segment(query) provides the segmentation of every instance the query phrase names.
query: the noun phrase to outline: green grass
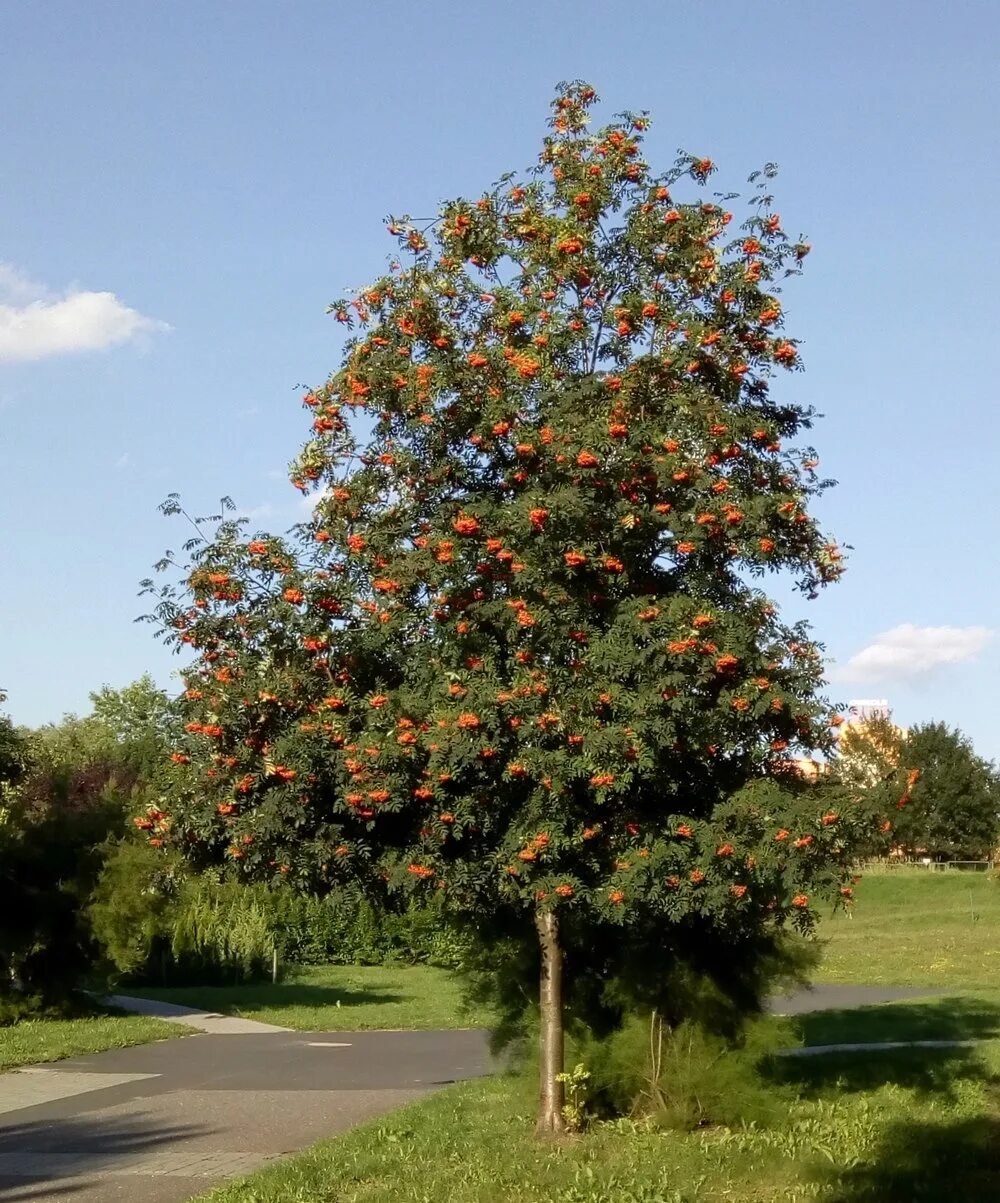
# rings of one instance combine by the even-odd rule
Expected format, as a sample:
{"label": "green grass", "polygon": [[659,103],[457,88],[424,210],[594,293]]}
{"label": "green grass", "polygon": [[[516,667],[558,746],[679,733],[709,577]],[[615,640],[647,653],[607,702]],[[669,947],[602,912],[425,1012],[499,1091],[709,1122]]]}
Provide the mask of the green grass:
{"label": "green grass", "polygon": [[[800,1096],[786,1122],[772,1128],[708,1129],[682,1134],[628,1121],[594,1125],[585,1135],[557,1143],[538,1141],[532,1133],[533,1089],[530,1080],[502,1077],[461,1084],[202,1197],[212,1203],[394,1203],[502,1203],[682,1203],[737,1199],[749,1203],[907,1203],[995,1198],[1000,1187],[1000,1101],[992,1078],[1000,1068],[1000,1044],[985,1045],[983,1057],[960,1053],[882,1055],[866,1058],[864,1081],[853,1079],[852,1069],[820,1057],[787,1065],[785,1077],[799,1086]],[[915,1081],[911,1071],[930,1060]]]}
{"label": "green grass", "polygon": [[481,1008],[465,1008],[458,978],[446,970],[431,966],[309,966],[290,971],[284,980],[275,985],[268,982],[230,986],[186,987],[126,991],[143,996],[307,1031],[426,1029],[490,1026],[491,1014]]}
{"label": "green grass", "polygon": [[962,992],[1000,987],[1000,883],[983,873],[899,869],[865,874],[856,891],[856,903],[849,914],[838,913],[822,922],[818,933],[825,952],[815,980],[848,984],[956,987]]}
{"label": "green grass", "polygon": [[11,1026],[0,1028],[0,1070],[9,1070],[20,1066],[141,1044],[165,1038],[174,1038],[189,1034],[189,1030],[179,1025],[143,1016],[114,1014],[96,1011],[88,1016],[69,1018],[43,1018],[22,1020]]}

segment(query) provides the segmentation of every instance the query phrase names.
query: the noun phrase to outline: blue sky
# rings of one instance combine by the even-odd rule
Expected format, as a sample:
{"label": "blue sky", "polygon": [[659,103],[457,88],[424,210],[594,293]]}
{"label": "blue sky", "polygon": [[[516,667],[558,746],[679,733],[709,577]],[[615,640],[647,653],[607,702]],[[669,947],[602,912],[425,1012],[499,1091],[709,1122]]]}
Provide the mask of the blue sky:
{"label": "blue sky", "polygon": [[854,549],[845,581],[795,612],[808,615],[833,659],[833,697],[887,697],[903,724],[937,717],[964,728],[986,756],[1000,756],[995,706],[1000,640],[993,637],[1000,570],[992,542],[999,437],[995,353],[1000,314],[998,75],[999,6],[986,0],[824,3],[636,0],[626,6],[592,2],[381,3],[39,0],[6,8],[0,59],[0,179],[0,678],[14,720],[35,724],[87,706],[87,693],[104,682],[121,686],[148,669],[165,685],[176,663],[133,618],[143,610],[136,583],[181,532],[155,506],[175,489],[196,512],[228,493],[266,528],[284,528],[304,514],[282,471],[305,434],[299,386],[320,381],[338,364],[338,333],[325,304],[378,273],[390,249],[380,219],[388,212],[432,213],[440,199],[474,191],[534,159],[555,82],[582,76],[597,85],[608,113],[624,108],[652,110],[648,158],[665,167],[679,146],[712,157],[733,187],[769,158],[782,165],[775,191],[786,227],[814,244],[805,275],[785,295],[789,334],[801,337],[807,370],[783,386],[825,414],[813,440],[838,487],[821,504],[827,525]]}

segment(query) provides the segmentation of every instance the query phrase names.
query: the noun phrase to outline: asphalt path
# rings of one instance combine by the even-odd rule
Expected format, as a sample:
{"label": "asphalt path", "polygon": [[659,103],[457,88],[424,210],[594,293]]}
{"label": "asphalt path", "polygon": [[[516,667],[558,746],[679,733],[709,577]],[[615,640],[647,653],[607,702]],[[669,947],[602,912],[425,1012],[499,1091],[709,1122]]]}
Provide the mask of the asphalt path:
{"label": "asphalt path", "polygon": [[776,1015],[794,1015],[826,1010],[848,1009],[897,1001],[909,998],[938,996],[950,993],[946,989],[881,986],[876,987],[828,984],[819,984],[788,995],[776,996],[769,1001],[768,1010]]}
{"label": "asphalt path", "polygon": [[198,1035],[82,1057],[0,1076],[0,1201],[16,1203],[181,1203],[223,1179],[251,1170],[397,1107],[450,1082],[483,1075],[492,1069],[485,1031],[282,1033],[243,1035]]}

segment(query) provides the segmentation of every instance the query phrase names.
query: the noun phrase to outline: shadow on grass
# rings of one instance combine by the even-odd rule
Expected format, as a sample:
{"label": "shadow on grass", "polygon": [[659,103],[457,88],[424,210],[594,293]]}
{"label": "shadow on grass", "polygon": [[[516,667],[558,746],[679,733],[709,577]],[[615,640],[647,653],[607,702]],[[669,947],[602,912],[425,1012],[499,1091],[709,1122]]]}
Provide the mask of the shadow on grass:
{"label": "shadow on grass", "polygon": [[952,1096],[956,1084],[961,1081],[986,1081],[991,1077],[975,1049],[958,1047],[939,1049],[921,1048],[823,1054],[805,1057],[773,1057],[763,1064],[761,1070],[764,1077],[777,1084],[794,1087],[803,1097],[812,1098],[844,1092],[868,1092],[886,1085],[894,1085],[923,1094],[946,1099]]}
{"label": "shadow on grass", "polygon": [[860,1165],[838,1173],[820,1196],[824,1203],[959,1203],[994,1200],[1000,1197],[1000,1119],[992,1117],[976,1118],[937,1124],[904,1122],[891,1126],[870,1158]]}
{"label": "shadow on grass", "polygon": [[[770,1059],[761,1069],[770,1080],[797,1088],[804,1096],[813,1097],[837,1091],[870,1091],[887,1084],[948,1096],[959,1079],[986,1080],[986,1070],[974,1047],[947,1048],[877,1049]],[[936,1040],[973,1041],[991,1039],[1000,1035],[1000,1003],[958,996],[929,999],[924,1001],[801,1014],[792,1020],[804,1045]]]}
{"label": "shadow on grass", "polygon": [[908,1040],[982,1040],[1000,1037],[1000,1003],[962,996],[945,996],[921,1001],[806,1013],[794,1017],[794,1023],[804,1043],[810,1045]]}

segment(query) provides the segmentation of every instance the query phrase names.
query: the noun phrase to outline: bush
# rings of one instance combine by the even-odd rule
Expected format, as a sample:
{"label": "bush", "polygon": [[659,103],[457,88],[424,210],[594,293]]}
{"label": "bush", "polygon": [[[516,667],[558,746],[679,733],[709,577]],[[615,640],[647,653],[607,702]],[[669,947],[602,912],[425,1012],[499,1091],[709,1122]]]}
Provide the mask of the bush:
{"label": "bush", "polygon": [[211,873],[191,877],[171,854],[128,840],[110,848],[88,910],[89,920],[102,951],[105,970],[136,979],[179,982],[197,977],[204,981],[227,976],[252,977],[270,973],[275,950],[281,963],[378,965],[393,962],[425,963],[453,968],[461,964],[469,942],[451,927],[437,899],[424,906],[412,901],[402,909],[388,898],[381,909],[359,894],[345,891],[322,897],[301,895],[285,887],[234,883]]}
{"label": "bush", "polygon": [[82,908],[97,871],[98,856],[94,848],[106,837],[108,825],[117,821],[113,806],[92,808],[82,812],[53,809],[42,811],[28,808],[15,801],[5,806],[0,823],[0,911],[4,918],[0,933],[0,955],[7,971],[0,987],[5,1013],[21,1015],[36,1007],[56,1004],[70,995],[91,963],[94,949]]}
{"label": "bush", "polygon": [[462,964],[470,942],[453,927],[437,899],[422,904],[411,900],[403,910],[387,899],[380,908],[358,893],[342,891],[321,898],[293,894],[289,891],[275,891],[272,896],[275,913],[276,942],[281,960],[307,964],[323,963],[377,965],[395,962],[430,964],[455,969]]}
{"label": "bush", "polygon": [[670,1029],[658,1014],[629,1016],[621,1029],[604,1038],[580,1041],[578,1056],[590,1072],[589,1091],[591,1108],[600,1114],[647,1116],[663,1127],[686,1130],[706,1125],[771,1124],[785,1116],[793,1097],[790,1091],[776,1086],[760,1072],[779,1049],[797,1042],[790,1026],[768,1017],[750,1021],[736,1038],[714,1034],[690,1019]]}
{"label": "bush", "polygon": [[178,894],[184,877],[172,860],[145,845],[127,840],[108,846],[103,867],[89,903],[88,917],[95,939],[100,947],[105,970],[112,969],[124,975],[142,974],[155,965],[162,971],[170,948]]}

